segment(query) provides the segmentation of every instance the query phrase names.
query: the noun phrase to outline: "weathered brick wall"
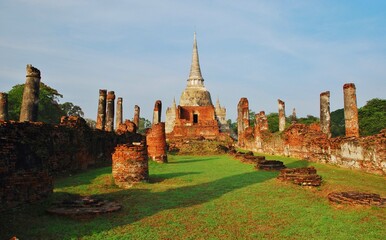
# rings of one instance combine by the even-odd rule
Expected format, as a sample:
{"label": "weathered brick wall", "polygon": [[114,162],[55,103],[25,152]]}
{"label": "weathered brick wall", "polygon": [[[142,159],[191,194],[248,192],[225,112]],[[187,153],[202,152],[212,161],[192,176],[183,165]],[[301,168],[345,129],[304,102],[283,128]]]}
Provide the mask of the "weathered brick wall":
{"label": "weathered brick wall", "polygon": [[52,178],[59,174],[81,170],[97,165],[106,165],[111,163],[111,156],[117,144],[135,141],[141,141],[143,137],[137,134],[129,134],[117,135],[114,133],[97,130],[93,130],[88,127],[83,119],[75,117],[63,118],[61,124],[56,126],[37,122],[9,122],[0,121],[0,194],[1,208],[16,205],[20,203],[33,201],[44,197],[52,192],[53,187]]}
{"label": "weathered brick wall", "polygon": [[[213,106],[178,106],[178,112],[177,117],[175,120],[175,124],[172,132],[167,133],[167,139],[182,139],[180,138],[189,139],[194,139],[203,137],[207,139],[213,139],[217,138],[220,134],[218,121],[215,118],[215,111]],[[198,115],[198,121],[196,124],[193,120],[193,113]]]}
{"label": "weathered brick wall", "polygon": [[243,138],[243,144],[242,148],[254,151],[271,154],[281,155],[306,159],[312,161],[333,164],[348,168],[358,169],[364,171],[381,175],[386,175],[386,129],[381,131],[378,135],[363,137],[342,137],[329,139],[327,135],[321,132],[319,125],[315,125],[293,124],[283,132],[272,134],[267,131],[261,132],[257,135],[252,131],[245,131]]}

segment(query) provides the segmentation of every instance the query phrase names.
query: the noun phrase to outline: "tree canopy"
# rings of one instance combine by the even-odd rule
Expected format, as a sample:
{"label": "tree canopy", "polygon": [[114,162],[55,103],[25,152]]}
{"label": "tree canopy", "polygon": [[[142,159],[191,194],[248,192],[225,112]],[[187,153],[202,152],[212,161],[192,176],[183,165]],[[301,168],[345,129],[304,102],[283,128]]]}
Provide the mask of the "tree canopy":
{"label": "tree canopy", "polygon": [[140,133],[144,134],[146,131],[146,129],[151,127],[151,123],[150,120],[146,119],[142,117],[140,117],[139,122],[139,124],[137,132]]}
{"label": "tree canopy", "polygon": [[270,132],[274,133],[275,132],[279,131],[279,117],[278,113],[268,113],[270,114],[266,115],[268,123],[268,125]]}
{"label": "tree canopy", "polygon": [[333,137],[344,136],[345,134],[345,123],[344,114],[344,110],[343,108],[334,111],[330,113],[331,129],[331,136]]}
{"label": "tree canopy", "polygon": [[367,101],[366,105],[359,109],[358,112],[359,123],[360,131],[360,135],[363,136],[373,135],[379,133],[381,130],[386,128],[386,99],[381,99],[375,98]]}
{"label": "tree canopy", "polygon": [[[381,99],[375,98],[370,100],[362,107],[358,109],[358,116],[360,136],[364,136],[373,135],[379,133],[381,130],[386,128],[386,99]],[[332,137],[343,136],[345,135],[345,129],[344,108],[331,112],[331,129]]]}

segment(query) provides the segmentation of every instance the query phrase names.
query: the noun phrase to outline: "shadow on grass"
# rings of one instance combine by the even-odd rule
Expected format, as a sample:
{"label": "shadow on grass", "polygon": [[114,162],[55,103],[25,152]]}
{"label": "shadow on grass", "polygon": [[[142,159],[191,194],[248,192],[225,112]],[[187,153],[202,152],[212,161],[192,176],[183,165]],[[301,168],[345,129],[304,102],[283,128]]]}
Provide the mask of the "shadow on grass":
{"label": "shadow on grass", "polygon": [[55,179],[55,187],[58,188],[62,188],[75,186],[84,185],[92,183],[93,180],[99,177],[104,174],[111,174],[111,167],[102,167],[104,168],[94,169],[81,174],[76,174],[73,176],[66,177],[62,177]]}
{"label": "shadow on grass", "polygon": [[[30,236],[21,234],[17,235],[21,238],[30,239],[38,239],[44,236],[47,239],[53,239],[58,236],[62,239],[71,239],[90,236],[96,234],[112,229],[130,224],[154,215],[164,210],[185,208],[209,202],[233,191],[255,184],[262,183],[278,176],[278,172],[272,171],[252,171],[233,175],[212,181],[191,186],[169,189],[162,192],[154,192],[148,189],[135,189],[121,190],[116,192],[105,194],[96,195],[97,198],[108,199],[116,201],[123,205],[123,210],[114,214],[106,215],[87,221],[82,221],[70,220],[60,217],[46,215],[42,216],[42,221],[35,219],[33,220],[39,222],[36,227],[46,232],[42,235]],[[156,174],[151,176],[151,179],[168,179],[177,177],[188,174],[197,174],[197,172],[186,172],[184,173]],[[54,193],[53,199],[59,199],[67,195],[64,193]],[[88,180],[84,178],[84,183],[90,182],[96,177],[90,174]],[[295,162],[288,165],[298,166],[304,164]],[[105,173],[108,168],[100,171],[100,173]],[[43,229],[55,229],[47,232]],[[18,224],[17,221],[11,224]],[[56,227],[50,224],[58,225]]]}
{"label": "shadow on grass", "polygon": [[183,164],[196,162],[200,162],[207,161],[215,160],[218,158],[202,158],[198,159],[184,160],[172,161],[167,164]]}
{"label": "shadow on grass", "polygon": [[147,189],[135,189],[123,190],[113,193],[105,195],[98,195],[97,197],[113,199],[123,205],[124,209],[114,217],[103,219],[99,217],[99,221],[105,221],[109,224],[95,224],[93,229],[89,229],[85,232],[85,228],[81,226],[76,225],[78,235],[69,236],[75,238],[81,236],[85,237],[93,234],[129,224],[154,215],[162,211],[170,209],[181,209],[209,202],[231,192],[251,185],[260,183],[276,177],[279,172],[253,171],[225,177],[214,181],[191,186],[170,189],[162,192],[152,192]]}
{"label": "shadow on grass", "polygon": [[149,183],[160,183],[164,181],[165,180],[169,180],[178,177],[188,175],[199,174],[202,172],[181,172],[177,173],[171,173],[155,174],[151,174],[149,177]]}
{"label": "shadow on grass", "polygon": [[297,160],[299,161],[295,161],[290,163],[285,164],[287,168],[299,168],[308,167],[310,164],[310,162],[306,160]]}

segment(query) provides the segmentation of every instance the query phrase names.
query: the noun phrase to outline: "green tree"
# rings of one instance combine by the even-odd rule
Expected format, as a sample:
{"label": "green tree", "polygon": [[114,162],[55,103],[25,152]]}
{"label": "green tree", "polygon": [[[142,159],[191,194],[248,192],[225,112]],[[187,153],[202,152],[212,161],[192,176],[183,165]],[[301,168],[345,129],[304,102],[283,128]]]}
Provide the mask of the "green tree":
{"label": "green tree", "polygon": [[303,118],[299,118],[297,119],[297,123],[299,123],[309,125],[313,123],[317,123],[319,122],[319,118],[316,117],[311,115],[307,115],[304,119],[304,116]]}
{"label": "green tree", "polygon": [[358,114],[360,131],[360,135],[363,136],[373,135],[379,133],[381,130],[386,128],[386,99],[381,99],[375,98],[368,101],[365,106],[364,106],[358,110]]}
{"label": "green tree", "polygon": [[86,118],[85,119],[85,120],[87,124],[90,128],[95,129],[96,127],[96,121],[92,119]]}
{"label": "green tree", "polygon": [[139,122],[139,124],[137,132],[143,134],[145,133],[146,129],[151,127],[151,122],[147,119],[140,117]]}
{"label": "green tree", "polygon": [[231,118],[230,120],[229,118],[227,121],[228,124],[232,135],[236,137],[238,133],[238,131],[237,120],[236,122],[232,122]]}
{"label": "green tree", "polygon": [[345,134],[345,124],[344,113],[344,109],[339,109],[334,111],[330,113],[331,125],[331,136],[333,137],[344,136]]}
{"label": "green tree", "polygon": [[60,105],[61,110],[65,113],[66,116],[77,116],[82,117],[84,116],[84,112],[82,111],[81,107],[77,106],[70,102],[66,102]]}
{"label": "green tree", "polygon": [[255,114],[257,114],[253,111],[249,110],[249,123],[250,127],[254,127],[255,125]]}
{"label": "green tree", "polygon": [[267,117],[268,125],[270,132],[274,133],[275,132],[279,131],[279,120],[278,113],[270,113],[265,117]]}

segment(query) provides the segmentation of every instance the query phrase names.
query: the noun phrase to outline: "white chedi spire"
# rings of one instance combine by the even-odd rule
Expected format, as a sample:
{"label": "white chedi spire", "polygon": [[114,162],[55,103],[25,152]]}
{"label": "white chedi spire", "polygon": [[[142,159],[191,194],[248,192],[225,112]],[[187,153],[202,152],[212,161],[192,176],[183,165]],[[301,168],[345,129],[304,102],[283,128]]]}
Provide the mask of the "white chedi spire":
{"label": "white chedi spire", "polygon": [[203,77],[202,76],[199,61],[198,51],[197,44],[196,35],[196,31],[194,34],[193,51],[192,56],[192,60],[190,72],[188,80],[188,87],[204,87],[203,81],[204,81]]}

